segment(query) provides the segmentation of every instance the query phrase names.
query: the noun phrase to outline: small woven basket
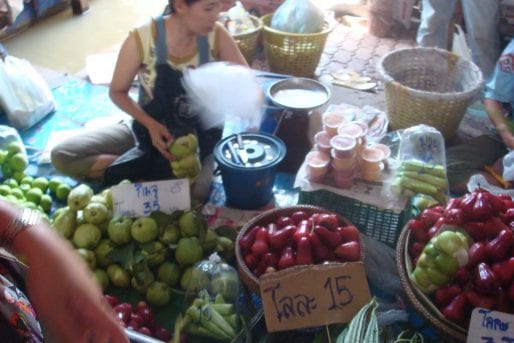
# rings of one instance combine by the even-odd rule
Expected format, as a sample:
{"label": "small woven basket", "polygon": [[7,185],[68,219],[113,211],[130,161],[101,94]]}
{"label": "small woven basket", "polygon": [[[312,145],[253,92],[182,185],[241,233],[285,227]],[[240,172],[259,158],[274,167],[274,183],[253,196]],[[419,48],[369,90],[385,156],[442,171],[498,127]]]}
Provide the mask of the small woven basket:
{"label": "small woven basket", "polygon": [[261,19],[255,16],[250,15],[250,19],[251,19],[256,29],[243,33],[239,34],[235,34],[231,37],[233,37],[241,52],[249,65],[251,65],[255,56],[257,50],[258,42],[259,35],[262,30],[263,24]]}
{"label": "small woven basket", "polygon": [[[256,226],[262,226],[266,227],[266,225],[277,220],[280,216],[288,216],[297,211],[304,211],[309,215],[316,213],[323,213],[336,214],[343,225],[351,225],[351,222],[338,214],[321,207],[306,205],[296,205],[291,207],[279,208],[275,208],[264,212],[253,218],[241,228],[236,239],[235,250],[238,269],[241,281],[254,293],[260,295],[260,291],[259,280],[247,266],[242,255],[239,242],[242,237],[251,229]],[[361,261],[364,261],[365,253],[365,247],[362,238],[360,242],[361,250]],[[306,266],[295,266],[294,268],[300,269]]]}
{"label": "small woven basket", "polygon": [[386,112],[392,130],[402,129],[420,124],[424,124],[434,127],[440,131],[447,140],[454,136],[467,108],[481,90],[483,83],[483,78],[480,69],[473,63],[445,50],[436,48],[408,48],[393,51],[383,56],[378,65],[377,69],[385,84]]}
{"label": "small woven basket", "polygon": [[272,14],[268,14],[262,17],[264,37],[264,49],[266,58],[270,71],[300,77],[312,77],[319,63],[328,35],[332,29],[331,25],[326,24],[324,29],[320,33],[302,34],[285,32],[274,29],[270,27]]}
{"label": "small woven basket", "polygon": [[396,250],[396,258],[397,268],[404,291],[407,298],[417,312],[440,333],[444,336],[446,342],[466,342],[467,330],[457,324],[446,319],[443,315],[427,297],[411,283],[407,266],[408,250],[410,239],[410,230],[405,226],[400,234]]}

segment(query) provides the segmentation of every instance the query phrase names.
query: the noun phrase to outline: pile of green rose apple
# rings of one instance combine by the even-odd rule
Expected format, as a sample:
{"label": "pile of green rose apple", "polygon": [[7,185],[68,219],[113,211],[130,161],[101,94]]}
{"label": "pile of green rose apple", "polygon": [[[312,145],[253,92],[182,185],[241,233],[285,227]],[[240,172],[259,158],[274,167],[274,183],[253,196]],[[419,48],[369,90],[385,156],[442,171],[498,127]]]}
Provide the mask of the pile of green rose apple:
{"label": "pile of green rose apple", "polygon": [[514,203],[510,195],[495,195],[483,189],[479,188],[459,198],[452,198],[445,206],[437,205],[424,210],[415,218],[408,222],[409,237],[408,250],[412,265],[410,279],[415,286],[429,297],[445,318],[467,328],[473,308],[478,307],[510,313],[514,313]]}
{"label": "pile of green rose apple", "polygon": [[61,179],[57,177],[48,178],[43,176],[29,176],[25,171],[28,164],[27,158],[23,151],[23,146],[17,142],[12,142],[6,145],[4,149],[0,149],[0,164],[3,176],[3,180],[0,186],[0,197],[11,203],[19,207],[37,209],[46,216],[50,213],[54,200],[59,201],[66,201],[71,188],[68,184]]}
{"label": "pile of green rose apple", "polygon": [[80,184],[71,190],[67,199],[67,206],[56,210],[52,218],[52,226],[62,236],[69,240],[88,264],[93,274],[107,293],[111,287],[120,288],[132,288],[141,294],[150,305],[163,306],[169,303],[173,294],[172,289],[186,289],[191,273],[192,266],[213,252],[217,252],[227,260],[232,259],[234,252],[234,244],[231,239],[217,234],[214,230],[208,229],[205,220],[197,210],[177,211],[170,215],[162,212],[153,212],[150,216],[133,218],[125,216],[112,216],[112,192],[110,188],[95,194],[87,184]]}

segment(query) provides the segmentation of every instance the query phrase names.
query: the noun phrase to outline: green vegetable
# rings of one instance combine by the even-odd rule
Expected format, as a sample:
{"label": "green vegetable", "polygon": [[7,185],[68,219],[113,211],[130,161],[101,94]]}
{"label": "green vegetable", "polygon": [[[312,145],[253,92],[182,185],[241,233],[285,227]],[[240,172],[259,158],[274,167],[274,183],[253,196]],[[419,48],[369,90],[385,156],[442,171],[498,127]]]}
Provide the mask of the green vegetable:
{"label": "green vegetable", "polygon": [[353,343],[358,342],[375,343],[379,343],[378,325],[375,312],[378,305],[374,297],[368,304],[364,305],[354,317],[346,328],[341,332],[337,338],[336,343]]}
{"label": "green vegetable", "polygon": [[466,265],[468,262],[469,239],[463,234],[457,231],[445,230],[433,237],[425,246],[410,277],[413,283],[417,285],[421,291],[428,294],[432,292],[436,289],[450,282],[460,267]]}
{"label": "green vegetable", "polygon": [[434,186],[440,191],[441,191],[445,192],[448,188],[448,182],[446,178],[436,176],[426,173],[421,172],[405,171],[400,170],[399,175],[404,176],[424,182],[428,183]]}
{"label": "green vegetable", "polygon": [[201,307],[193,306],[189,307],[186,311],[186,315],[191,318],[192,322],[197,323],[202,326],[210,333],[212,338],[222,337],[226,337],[223,339],[232,339],[235,335],[235,331],[219,313],[207,304]]}
{"label": "green vegetable", "polygon": [[430,163],[425,163],[420,161],[412,160],[403,161],[400,168],[405,171],[410,171],[420,173],[424,173],[432,175],[438,177],[442,178],[446,178],[446,170],[444,166],[438,164]]}
{"label": "green vegetable", "polygon": [[403,175],[398,176],[401,180],[401,185],[402,189],[407,189],[415,193],[420,193],[429,195],[433,196],[437,195],[439,191],[436,186],[426,182],[422,181]]}

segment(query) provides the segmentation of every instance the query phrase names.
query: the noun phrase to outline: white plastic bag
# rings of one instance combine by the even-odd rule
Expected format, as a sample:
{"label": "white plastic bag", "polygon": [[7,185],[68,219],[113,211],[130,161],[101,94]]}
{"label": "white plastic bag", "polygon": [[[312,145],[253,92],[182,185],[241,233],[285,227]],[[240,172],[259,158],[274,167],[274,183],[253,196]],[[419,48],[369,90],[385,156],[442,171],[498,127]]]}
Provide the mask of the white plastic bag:
{"label": "white plastic bag", "polygon": [[510,151],[504,156],[503,161],[503,179],[507,181],[514,181],[514,151]]}
{"label": "white plastic bag", "polygon": [[461,26],[457,24],[455,24],[457,32],[454,32],[452,46],[452,52],[464,59],[467,60],[471,61],[472,60],[471,51],[468,45],[466,38],[466,36]]}
{"label": "white plastic bag", "polygon": [[0,60],[0,105],[5,112],[10,123],[14,127],[20,129],[28,129],[37,123],[55,109],[55,103],[51,92],[45,80],[36,71],[27,60],[17,58],[13,56],[6,56],[4,60]]}
{"label": "white plastic bag", "polygon": [[318,7],[310,0],[287,0],[280,5],[274,13],[271,20],[271,27],[274,29],[285,32],[294,33],[317,33],[322,31],[324,20],[324,16],[322,10]]}
{"label": "white plastic bag", "polygon": [[262,115],[261,111],[263,100],[262,90],[252,70],[243,66],[221,62],[211,62],[194,69],[187,69],[184,73],[183,84],[193,107],[199,114],[202,125],[204,129],[229,125],[239,127],[237,133],[255,128],[260,125]]}

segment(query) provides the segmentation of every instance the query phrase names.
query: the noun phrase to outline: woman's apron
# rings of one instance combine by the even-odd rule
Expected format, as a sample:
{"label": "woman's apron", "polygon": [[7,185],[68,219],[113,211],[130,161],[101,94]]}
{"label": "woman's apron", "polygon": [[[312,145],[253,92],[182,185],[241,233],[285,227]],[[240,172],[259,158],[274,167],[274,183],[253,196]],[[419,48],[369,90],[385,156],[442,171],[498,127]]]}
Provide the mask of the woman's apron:
{"label": "woman's apron", "polygon": [[[184,88],[182,84],[182,72],[171,67],[167,60],[167,48],[163,16],[156,18],[157,34],[155,45],[157,58],[156,69],[157,74],[154,86],[153,99],[142,106],[143,110],[155,119],[167,127],[174,138],[191,133],[198,135],[201,159],[211,154],[215,145],[220,138],[222,133],[221,129],[202,130],[198,114],[192,111]],[[106,170],[104,176],[104,182],[106,186],[116,184],[125,179],[133,181],[170,179],[174,178],[170,164],[153,145],[148,130],[134,119],[132,129],[137,139],[137,145],[115,160]],[[209,62],[209,45],[207,36],[197,36],[197,48],[200,65]],[[142,102],[143,93],[140,88],[139,98]]]}

